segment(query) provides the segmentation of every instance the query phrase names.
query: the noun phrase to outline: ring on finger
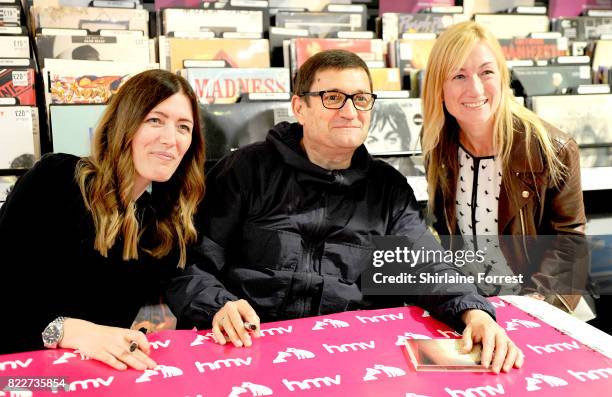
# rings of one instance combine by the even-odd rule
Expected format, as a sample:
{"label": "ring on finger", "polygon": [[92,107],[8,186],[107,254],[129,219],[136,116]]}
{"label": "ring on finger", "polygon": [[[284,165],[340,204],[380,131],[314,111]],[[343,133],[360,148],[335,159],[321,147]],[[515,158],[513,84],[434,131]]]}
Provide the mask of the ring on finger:
{"label": "ring on finger", "polygon": [[138,343],[136,341],[132,340],[130,343],[129,348],[129,352],[132,353],[138,348]]}

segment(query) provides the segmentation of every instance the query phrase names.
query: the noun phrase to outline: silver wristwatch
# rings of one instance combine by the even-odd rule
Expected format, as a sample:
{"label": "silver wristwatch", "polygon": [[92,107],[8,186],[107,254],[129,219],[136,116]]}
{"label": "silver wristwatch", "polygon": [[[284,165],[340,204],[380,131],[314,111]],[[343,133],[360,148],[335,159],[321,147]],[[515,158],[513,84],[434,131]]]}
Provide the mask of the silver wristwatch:
{"label": "silver wristwatch", "polygon": [[64,321],[68,318],[60,316],[55,319],[49,323],[42,333],[42,338],[45,348],[57,348],[64,335]]}

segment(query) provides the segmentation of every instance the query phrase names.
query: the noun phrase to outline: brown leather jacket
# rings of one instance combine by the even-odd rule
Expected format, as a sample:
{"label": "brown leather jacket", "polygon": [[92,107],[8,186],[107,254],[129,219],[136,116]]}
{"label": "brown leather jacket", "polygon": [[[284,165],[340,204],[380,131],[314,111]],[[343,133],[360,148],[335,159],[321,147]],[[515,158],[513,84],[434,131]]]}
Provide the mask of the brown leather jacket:
{"label": "brown leather jacket", "polygon": [[[586,222],[580,174],[579,149],[574,139],[550,124],[544,123],[555,145],[559,159],[568,167],[567,176],[559,188],[552,186],[549,172],[545,165],[542,152],[536,139],[531,139],[529,151],[526,147],[524,132],[515,131],[510,166],[506,171],[511,190],[502,182],[498,208],[498,234],[516,236],[501,240],[501,247],[509,265],[516,274],[523,274],[534,283],[530,287],[546,295],[546,290],[554,289],[555,279],[560,273],[574,273],[571,278],[579,278],[571,282],[579,290],[584,290],[588,261],[575,261],[576,257],[587,258],[585,241],[579,237],[578,247],[572,241],[572,269],[560,269],[558,260],[560,253],[556,252],[566,241],[554,242],[554,249],[539,258],[537,264],[529,257],[530,245],[534,243],[536,236],[567,235],[584,236]],[[461,244],[456,218],[455,197],[443,197],[442,191],[438,188],[434,213],[435,220],[433,225],[439,235],[450,235],[449,249],[458,248]],[[445,166],[451,192],[455,192],[458,169],[451,169]],[[531,156],[531,171],[527,156]],[[569,303],[573,310],[575,304]]]}

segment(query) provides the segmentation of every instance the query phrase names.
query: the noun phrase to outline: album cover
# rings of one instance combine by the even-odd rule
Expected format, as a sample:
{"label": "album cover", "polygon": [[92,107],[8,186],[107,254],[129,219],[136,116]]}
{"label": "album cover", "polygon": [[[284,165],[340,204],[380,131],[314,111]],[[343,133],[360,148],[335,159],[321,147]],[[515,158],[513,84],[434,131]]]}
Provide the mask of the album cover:
{"label": "album cover", "polygon": [[434,33],[439,34],[450,26],[457,23],[468,19],[462,14],[450,14],[426,13],[414,14],[392,13],[384,13],[381,18],[382,28],[382,39],[386,42],[400,38],[403,33]]}
{"label": "album cover", "polygon": [[481,344],[475,344],[471,352],[464,354],[460,352],[463,345],[463,339],[408,339],[405,343],[405,352],[410,362],[417,371],[454,371],[477,372],[492,372],[492,368],[486,368],[481,365]]}
{"label": "album cover", "polygon": [[285,66],[283,55],[283,41],[301,37],[313,37],[307,29],[293,29],[271,26],[269,32],[269,42],[271,54],[271,65],[274,66],[281,67]]}
{"label": "album cover", "polygon": [[407,98],[405,99],[377,99],[372,110],[369,133],[365,143],[365,146],[372,155],[384,155],[413,154],[421,151],[419,137],[423,120],[422,116],[421,101],[419,98]]}
{"label": "album cover", "polygon": [[146,70],[158,68],[159,64],[143,64],[107,61],[92,61],[48,59],[43,70],[46,98],[46,104],[106,103],[115,92],[132,76]]}
{"label": "album cover", "polygon": [[612,145],[605,147],[580,147],[580,162],[581,168],[606,167],[612,167]]}
{"label": "album cover", "polygon": [[612,40],[599,40],[595,42],[595,47],[592,60],[592,67],[594,71],[598,71],[602,67],[607,68],[612,67]]}
{"label": "album cover", "polygon": [[164,8],[201,8],[203,4],[207,2],[207,0],[154,0],[155,10],[160,10]]}
{"label": "album cover", "polygon": [[[612,94],[594,94],[592,95],[570,95],[548,96],[534,96],[531,100],[532,109],[538,116],[556,126],[572,136],[579,145],[598,144],[612,144]],[[583,167],[588,166],[583,163]]]}
{"label": "album cover", "polygon": [[4,5],[0,3],[0,26],[21,26],[21,7],[18,5]]}
{"label": "album cover", "polygon": [[10,35],[0,35],[0,58],[30,58],[30,52],[29,37],[26,35],[20,35],[16,36]]}
{"label": "album cover", "polygon": [[591,74],[591,70],[589,65],[550,65],[548,66],[535,66],[513,67],[511,71],[511,86],[517,96],[526,96],[547,95],[564,94],[569,93],[579,85],[584,84],[591,84],[592,79]]}
{"label": "album cover", "polygon": [[578,16],[580,17],[564,18],[560,18],[553,21],[553,30],[560,32],[565,37],[571,40],[598,40],[602,34],[612,34],[612,17],[596,17]]}
{"label": "album cover", "polygon": [[125,62],[144,63],[148,64],[150,55],[149,42],[149,38],[134,36],[47,36],[37,35],[36,38],[39,60],[42,68],[45,59],[49,58],[62,59],[85,60],[96,61],[116,61]]}
{"label": "album cover", "polygon": [[239,147],[255,142],[265,140],[269,129],[275,125],[274,114],[274,109],[281,108],[286,109],[290,101],[250,101],[246,100],[231,104],[220,104],[200,105],[200,111],[205,132],[207,160],[217,160]]}
{"label": "album cover", "polygon": [[24,59],[0,59],[0,98],[15,98],[15,105],[28,106],[36,106],[35,85],[35,77],[33,65],[30,60]]}
{"label": "album cover", "polygon": [[375,92],[380,91],[396,91],[401,90],[401,83],[400,72],[398,68],[371,68],[369,69],[372,80],[373,85],[373,89]]}
{"label": "album cover", "polygon": [[548,60],[553,59],[559,56],[569,56],[568,41],[567,37],[557,38],[530,38],[532,37],[518,38],[512,38],[498,39],[506,60],[520,60],[524,59],[543,60]]}
{"label": "album cover", "polygon": [[267,39],[194,39],[166,38],[169,56],[169,67],[172,72],[175,72],[182,68],[184,60],[224,60],[230,67],[239,68],[266,68],[270,66],[269,44]]}
{"label": "album cover", "polygon": [[[54,152],[67,153],[82,157],[91,155],[91,141],[96,127],[107,105],[100,104],[82,105],[50,105],[49,112],[53,149]],[[80,121],[75,124],[75,120]]]}
{"label": "album cover", "polygon": [[361,31],[366,30],[366,20],[358,13],[314,12],[301,12],[279,11],[276,15],[275,26],[294,29],[307,29],[311,35],[321,38],[336,37],[338,31]]}
{"label": "album cover", "polygon": [[465,13],[469,15],[480,13],[484,14],[491,13],[489,14],[504,12],[515,7],[522,6],[526,6],[530,7],[535,5],[533,0],[473,0],[469,2],[464,2]]}
{"label": "album cover", "polygon": [[544,15],[494,14],[476,14],[474,17],[475,22],[481,24],[491,31],[497,39],[510,39],[514,37],[525,37],[532,33],[549,31],[549,20],[548,16]]}
{"label": "album cover", "polygon": [[90,7],[39,7],[33,6],[30,9],[34,29],[43,28],[66,28],[87,29],[90,33],[95,33],[102,29],[125,30],[139,30],[144,32],[145,37],[148,37],[149,14],[147,10],[139,9],[104,8]]}
{"label": "album cover", "polygon": [[24,106],[2,106],[0,109],[0,169],[21,168],[30,168],[33,164],[40,156],[40,141],[38,127],[38,113],[36,107]]}
{"label": "album cover", "polygon": [[17,181],[18,177],[14,175],[5,175],[0,177],[0,208],[3,202],[5,202],[8,195],[12,190],[14,185]]}
{"label": "album cover", "polygon": [[416,13],[424,9],[437,6],[454,6],[456,1],[450,0],[404,0],[400,1],[394,0],[379,0],[379,14],[388,13]]}
{"label": "album cover", "polygon": [[248,93],[291,93],[289,68],[186,68],[181,71],[181,75],[188,80],[202,104],[221,103],[235,103],[241,95]]}
{"label": "album cover", "polygon": [[215,32],[218,38],[222,32],[255,32],[260,33],[264,32],[264,12],[260,10],[211,9],[162,9],[163,32],[166,34],[170,32],[209,31]]}
{"label": "album cover", "polygon": [[268,0],[268,7],[271,9],[279,9],[277,10],[289,9],[293,10],[298,9],[303,9],[307,11],[315,12],[319,12],[324,10],[328,4],[332,3],[345,4],[351,4],[350,0],[340,1],[336,0],[273,0]]}
{"label": "album cover", "polygon": [[33,5],[39,7],[56,7],[60,6],[79,7],[88,7],[93,0],[33,0]]}
{"label": "album cover", "polygon": [[295,71],[310,57],[324,50],[337,49],[344,49],[355,53],[365,61],[384,61],[384,45],[381,39],[332,39],[310,38],[291,39],[292,63],[292,70]]}

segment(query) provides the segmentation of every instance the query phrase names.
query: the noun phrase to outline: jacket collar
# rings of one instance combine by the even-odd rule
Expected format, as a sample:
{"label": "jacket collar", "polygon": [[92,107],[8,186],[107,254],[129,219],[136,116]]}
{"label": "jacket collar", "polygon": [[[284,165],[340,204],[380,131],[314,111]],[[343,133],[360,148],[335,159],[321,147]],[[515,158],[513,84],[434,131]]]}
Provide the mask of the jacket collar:
{"label": "jacket collar", "polygon": [[282,122],[278,124],[270,130],[266,139],[274,147],[281,157],[284,163],[299,171],[298,176],[300,180],[326,184],[331,186],[346,187],[352,186],[362,181],[366,178],[369,167],[371,161],[371,157],[363,144],[356,149],[353,155],[350,168],[342,170],[327,170],[311,162],[302,148],[300,144],[303,134],[303,129],[301,125],[297,123]]}

